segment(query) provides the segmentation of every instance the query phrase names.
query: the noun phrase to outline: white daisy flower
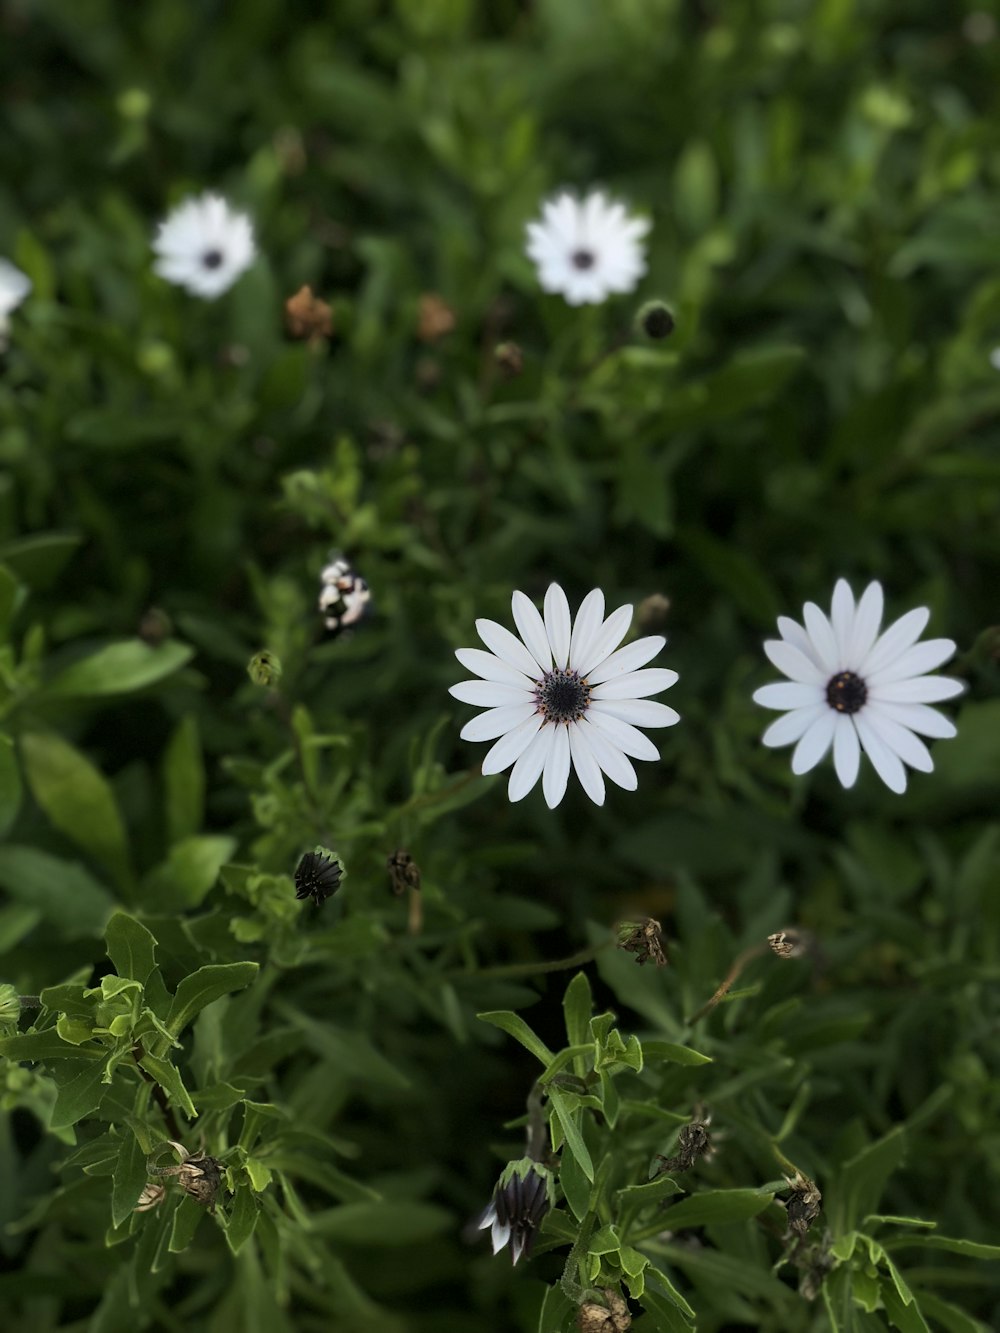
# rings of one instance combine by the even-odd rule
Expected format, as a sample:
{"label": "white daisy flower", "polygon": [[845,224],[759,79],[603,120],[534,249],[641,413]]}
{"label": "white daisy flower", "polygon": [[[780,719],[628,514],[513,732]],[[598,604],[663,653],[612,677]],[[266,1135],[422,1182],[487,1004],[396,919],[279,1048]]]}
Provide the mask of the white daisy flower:
{"label": "white daisy flower", "polygon": [[9,260],[0,257],[0,350],[6,345],[6,336],[9,326],[9,314],[23,302],[32,289],[31,280]]}
{"label": "white daisy flower", "polygon": [[489,653],[476,648],[456,650],[456,658],[480,679],[454,684],[449,692],[459,700],[488,709],[465,725],[461,738],[474,741],[496,740],[481,766],[485,776],[513,767],[507,788],[510,801],[520,801],[541,779],[548,808],[557,806],[565,794],[571,763],[587,795],[599,806],[605,799],[604,775],[626,790],[635,790],[638,780],[629,759],[658,760],[658,750],[638,728],[675,725],[679,713],[647,697],[671,687],[679,677],[673,669],[641,669],[663,648],[663,636],[647,636],[619,649],[632,619],[632,605],[621,606],[605,619],[604,594],[596,588],[586,596],[572,625],[567,598],[559,585],[551,584],[544,599],[544,619],[523,592],[513,592],[512,611],[520,638],[490,619],[477,619],[476,628]]}
{"label": "white daisy flower", "polygon": [[537,267],[540,286],[547,292],[561,293],[570,305],[600,304],[611,294],[632,291],[645,271],[646,263],[641,240],[649,230],[649,221],[628,215],[623,205],[608,198],[599,190],[579,199],[564,191],[543,204],[542,219],[528,224],[526,251]]}
{"label": "white daisy flower", "polygon": [[158,257],[154,269],[158,275],[200,297],[212,300],[225,292],[252,263],[256,254],[252,224],[247,214],[232,210],[224,199],[212,193],[206,193],[197,198],[189,198],[175,208],[159,226],[152,247]]}
{"label": "white daisy flower", "polygon": [[777,618],[781,638],[763,644],[769,659],[789,680],[763,686],[752,695],[757,704],[786,713],[763,733],[763,744],[774,747],[797,743],[792,758],[792,771],[800,775],[815,767],[833,745],[836,775],[846,789],[856,782],[862,747],[882,781],[896,794],[906,791],[906,766],[928,773],[934,767],[930,753],[919,737],[950,738],[957,733],[951,721],[928,705],[960,694],[965,686],[958,680],[928,674],[955,654],[956,643],[946,638],[917,642],[930,617],[928,608],[912,609],[879,635],[883,611],[883,591],[879,582],[871,582],[856,606],[850,586],[842,578],[835,586],[829,619],[813,602],[803,608],[805,627],[786,617]]}

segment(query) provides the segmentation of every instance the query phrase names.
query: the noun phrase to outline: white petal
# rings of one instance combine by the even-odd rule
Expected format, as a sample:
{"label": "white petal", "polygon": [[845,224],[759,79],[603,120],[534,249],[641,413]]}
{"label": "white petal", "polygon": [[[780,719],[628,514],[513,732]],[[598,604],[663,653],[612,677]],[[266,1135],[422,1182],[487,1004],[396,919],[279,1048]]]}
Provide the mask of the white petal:
{"label": "white petal", "polygon": [[450,687],[449,694],[465,703],[487,708],[528,703],[533,700],[533,695],[522,689],[493,681],[476,680],[460,682]]}
{"label": "white petal", "polygon": [[574,723],[568,727],[570,748],[574,770],[587,796],[597,805],[603,805],[605,798],[605,786],[600,767],[581,727]]}
{"label": "white petal", "polygon": [[895,793],[901,794],[906,790],[907,781],[905,768],[896,754],[885,744],[871,727],[863,711],[854,717],[860,740],[876,772],[883,782]]}
{"label": "white petal", "polygon": [[530,717],[535,711],[534,703],[525,703],[493,708],[477,716],[464,725],[460,733],[461,739],[468,741],[479,741],[492,740],[512,730]]}
{"label": "white petal", "polygon": [[491,1236],[492,1249],[494,1256],[500,1252],[509,1241],[511,1232],[511,1227],[509,1223],[502,1224],[497,1220],[492,1223]]}
{"label": "white petal", "polygon": [[902,703],[888,702],[880,699],[876,702],[878,712],[917,733],[931,738],[948,739],[957,735],[957,729],[953,722],[937,710],[920,703]]}
{"label": "white petal", "polygon": [[778,747],[787,745],[798,741],[813,723],[825,712],[829,711],[828,704],[824,701],[808,706],[795,708],[774,722],[767,728],[762,737],[762,743],[769,747]]}
{"label": "white petal", "polygon": [[778,630],[783,640],[796,648],[818,667],[820,666],[810,639],[804,628],[797,622],[787,617],[779,616],[777,621]]}
{"label": "white petal", "polygon": [[529,652],[543,670],[548,670],[551,665],[551,652],[542,617],[535,606],[523,592],[515,591],[512,595],[512,613],[519,633]]}
{"label": "white petal", "polygon": [[923,676],[872,687],[868,696],[874,701],[890,701],[896,703],[934,703],[962,694],[966,688],[965,683],[953,678],[934,676]]}
{"label": "white petal", "polygon": [[494,655],[516,670],[525,674],[532,680],[538,680],[543,670],[520,640],[498,623],[487,619],[477,619],[476,627],[480,637]]}
{"label": "white petal", "polygon": [[[658,760],[660,756],[653,742],[628,721],[616,716],[614,712],[601,709],[597,706],[592,706],[587,713],[588,720],[601,731],[615,745],[630,757],[648,761]],[[614,706],[606,705],[609,710]]]}
{"label": "white petal", "polygon": [[559,668],[565,668],[568,661],[571,633],[571,625],[569,607],[565,594],[558,584],[553,583],[548,588],[544,602],[544,618],[546,631],[555,666]]}
{"label": "white petal", "polygon": [[495,1203],[491,1202],[484,1211],[478,1224],[477,1229],[482,1230],[493,1225],[497,1220],[497,1215]]}
{"label": "white petal", "polygon": [[541,714],[534,713],[513,729],[502,736],[491,748],[485,756],[482,767],[483,774],[487,776],[501,772],[519,759],[535,737],[542,725]]}
{"label": "white petal", "polygon": [[648,663],[665,645],[666,639],[662,636],[648,636],[623,647],[612,653],[594,666],[593,670],[587,673],[589,682],[595,685],[632,672]]}
{"label": "white petal", "polygon": [[860,762],[860,745],[855,727],[851,718],[843,715],[838,715],[835,720],[834,749],[834,762],[837,775],[843,787],[847,789],[853,786],[857,778]]}
{"label": "white petal", "polygon": [[569,664],[572,669],[579,670],[578,662],[588,660],[592,645],[596,639],[603,624],[605,601],[603,592],[599,589],[593,589],[584,599],[577,613],[572,630]]}
{"label": "white petal", "polygon": [[553,728],[553,740],[549,748],[543,772],[543,793],[548,808],[553,809],[561,802],[566,791],[570,767],[570,745],[567,725],[560,725]]}
{"label": "white petal", "polygon": [[790,679],[803,683],[817,685],[825,683],[831,673],[822,667],[811,657],[783,640],[768,640],[763,644],[765,653],[775,667]]}
{"label": "white petal", "polygon": [[668,706],[648,699],[607,700],[602,699],[592,702],[589,712],[600,712],[617,718],[634,726],[649,727],[663,727],[675,725],[680,719],[680,714]]}
{"label": "white petal", "polygon": [[876,671],[869,671],[865,678],[868,685],[874,688],[905,679],[922,675],[937,668],[955,654],[956,642],[945,638],[927,640],[910,647],[893,661]]}
{"label": "white petal", "polygon": [[455,650],[455,656],[466,669],[487,680],[499,682],[531,691],[534,683],[527,675],[493,655],[480,649],[469,648]]}
{"label": "white petal", "polygon": [[512,803],[520,801],[533,789],[542,773],[551,748],[554,742],[555,727],[551,725],[542,728],[517,760],[511,773],[508,785],[508,797]]}
{"label": "white petal", "polygon": [[796,709],[818,704],[824,701],[824,693],[819,685],[794,682],[789,681],[769,684],[759,688],[753,694],[753,701],[764,707],[781,710]]}
{"label": "white petal", "polygon": [[817,657],[828,675],[836,673],[839,654],[836,638],[829,619],[815,603],[809,602],[804,607],[804,615],[805,625]]}
{"label": "white petal", "polygon": [[837,660],[834,671],[845,670],[849,661],[855,616],[855,604],[853,594],[849,585],[845,579],[839,579],[835,586],[831,607],[831,623],[837,646]]}
{"label": "white petal", "polygon": [[836,715],[833,710],[827,710],[814,721],[799,741],[793,754],[791,766],[793,773],[800,775],[810,770],[817,765],[827,752],[833,740],[835,728]]}
{"label": "white petal", "polygon": [[[617,609],[609,616],[596,636],[588,654],[580,660],[576,667],[580,674],[594,680],[595,675],[600,671],[605,662],[618,646],[628,629],[633,615],[633,608],[631,604],[625,604]],[[645,639],[636,642],[647,642]]]}
{"label": "white petal", "polygon": [[919,607],[907,613],[892,624],[879,638],[865,659],[854,668],[865,680],[875,677],[879,671],[889,666],[919,638],[930,617],[930,610],[925,607]]}
{"label": "white petal", "polygon": [[881,586],[877,581],[873,581],[866,589],[858,604],[855,616],[848,661],[856,672],[869,652],[878,634],[883,612],[883,594]]}
{"label": "white petal", "polygon": [[919,771],[928,772],[933,771],[933,760],[925,744],[911,731],[883,713],[877,705],[865,709],[866,721],[884,743],[908,766]]}
{"label": "white petal", "polygon": [[616,677],[598,685],[592,691],[592,698],[597,699],[634,699],[643,698],[670,688],[678,679],[678,672],[664,668],[635,671]]}
{"label": "white petal", "polygon": [[628,759],[619,747],[609,740],[602,730],[585,718],[578,724],[584,732],[587,741],[597,761],[605,775],[618,785],[627,790],[635,790],[638,784],[637,776]]}

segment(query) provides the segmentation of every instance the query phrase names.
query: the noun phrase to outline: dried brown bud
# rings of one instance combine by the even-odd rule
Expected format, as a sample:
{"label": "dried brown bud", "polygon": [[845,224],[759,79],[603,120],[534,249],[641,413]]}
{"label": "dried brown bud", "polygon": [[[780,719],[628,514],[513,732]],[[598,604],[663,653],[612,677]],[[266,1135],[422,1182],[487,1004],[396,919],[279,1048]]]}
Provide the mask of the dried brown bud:
{"label": "dried brown bud", "polygon": [[689,1170],[700,1157],[710,1152],[711,1142],[706,1122],[695,1120],[681,1127],[678,1138],[677,1148],[674,1156],[668,1157],[657,1154],[657,1159],[660,1164],[657,1174],[673,1174]]}
{"label": "dried brown bud", "polygon": [[611,1288],[606,1288],[601,1290],[606,1303],[602,1305],[595,1302],[586,1302],[579,1307],[576,1322],[580,1333],[625,1333],[631,1327],[632,1319],[626,1303],[618,1292]]}
{"label": "dried brown bud", "polygon": [[143,1212],[151,1210],[157,1207],[165,1197],[166,1191],[162,1184],[149,1182],[144,1187],[134,1208],[134,1212]]}
{"label": "dried brown bud", "polygon": [[331,307],[313,294],[311,287],[304,285],[296,294],[285,301],[285,322],[287,331],[292,338],[315,341],[333,336],[333,324]]}
{"label": "dried brown bud", "polygon": [[[224,1168],[219,1160],[202,1152],[192,1154],[179,1142],[168,1140],[166,1144],[160,1144],[147,1161],[147,1174],[158,1177],[174,1177],[185,1192],[212,1211],[220,1189]],[[171,1166],[157,1166],[154,1161],[165,1146],[170,1146],[179,1160]],[[162,1188],[161,1185],[147,1188]]]}
{"label": "dried brown bud", "polygon": [[768,943],[773,952],[780,958],[792,958],[805,956],[811,949],[812,945],[811,937],[806,933],[793,927],[768,935]]}
{"label": "dried brown bud", "polygon": [[420,296],[417,335],[420,340],[426,342],[436,341],[453,330],[456,325],[456,317],[453,310],[440,295],[433,293],[425,293]]}
{"label": "dried brown bud", "polygon": [[398,848],[388,859],[387,863],[393,892],[397,895],[401,895],[408,889],[419,890],[421,886],[421,874],[418,866],[407,851]]}
{"label": "dried brown bud", "polygon": [[651,960],[657,967],[666,966],[668,961],[664,947],[660,922],[648,917],[634,922],[630,921],[620,923],[617,928],[619,949],[636,954],[636,962],[642,965]]}
{"label": "dried brown bud", "polygon": [[640,602],[637,614],[640,628],[650,628],[661,624],[665,621],[671,605],[670,599],[661,593],[657,592],[649,595]]}
{"label": "dried brown bud", "polygon": [[787,1213],[789,1230],[799,1236],[804,1236],[819,1213],[822,1205],[822,1195],[813,1181],[797,1170],[794,1178],[784,1177],[792,1193],[785,1203]]}
{"label": "dried brown bud", "polygon": [[521,347],[514,342],[506,341],[498,344],[494,350],[494,358],[497,366],[507,378],[514,378],[520,375],[523,369],[523,353]]}

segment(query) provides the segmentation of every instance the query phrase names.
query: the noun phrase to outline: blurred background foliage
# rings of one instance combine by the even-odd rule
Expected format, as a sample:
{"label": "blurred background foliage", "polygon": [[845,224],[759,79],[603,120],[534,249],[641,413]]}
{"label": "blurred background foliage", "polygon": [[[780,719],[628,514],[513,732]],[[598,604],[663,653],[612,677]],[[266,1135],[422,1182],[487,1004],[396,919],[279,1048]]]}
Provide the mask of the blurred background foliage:
{"label": "blurred background foliage", "polygon": [[[538,1063],[475,1012],[520,1009],[553,1050],[562,1046],[564,973],[538,968],[595,946],[594,1002],[643,1039],[687,1043],[713,1059],[643,1076],[628,1095],[662,1124],[592,1139],[637,1184],[681,1123],[708,1110],[718,1151],[683,1179],[684,1190],[752,1190],[782,1177],[774,1143],[840,1205],[823,1215],[842,1260],[821,1300],[801,1299],[770,1213],[691,1221],[647,1251],[695,1308],[699,1330],[984,1329],[1000,1319],[995,1200],[1000,1179],[1000,897],[1000,615],[1000,374],[1000,29],[991,7],[912,0],[494,0],[209,3],[0,0],[0,246],[35,282],[0,366],[0,671],[6,740],[0,741],[0,979],[43,999],[35,1036],[8,1026],[0,1127],[0,1310],[34,1330],[202,1329],[552,1330],[570,1327],[558,1282],[574,1222],[564,1208],[538,1259],[516,1271],[462,1234],[523,1142],[520,1118]],[[662,737],[663,761],[596,811],[575,786],[554,814],[537,793],[515,808],[457,733],[468,712],[446,695],[477,615],[507,621],[513,587],[538,598],[556,578],[576,603],[592,586],[646,607],[644,628],[666,632],[683,724]],[[959,737],[935,748],[936,771],[896,799],[868,771],[845,793],[828,767],[793,780],[786,753],[763,751],[751,690],[770,675],[759,648],[778,615],[827,597],[837,576],[884,581],[891,614],[928,603],[934,632],[959,641]],[[524,226],[551,188],[601,184],[652,218],[649,271],[635,297],[580,312],[540,293],[522,247]],[[217,304],[196,302],[151,274],[149,237],[170,204],[208,187],[253,214],[261,257]],[[174,1191],[153,1211],[133,1214],[151,1146],[177,1136],[227,1162],[232,1196],[210,1219]],[[927,1219],[973,1247],[906,1249],[915,1304],[902,1304],[839,1239],[862,1222],[866,1213]],[[325,637],[315,603],[329,550],[346,551],[374,591],[375,615],[351,637]],[[742,952],[792,924],[812,932],[820,952],[812,963],[754,955],[729,1002],[689,1024]],[[291,876],[300,853],[320,844],[342,855],[346,886],[322,910],[296,904]],[[616,920],[645,913],[662,920],[672,964],[658,971],[602,945]],[[296,343],[286,335],[282,303],[306,283],[332,306],[333,338]],[[635,331],[639,303],[666,299],[677,328],[663,343]],[[420,865],[423,889],[394,898],[385,861],[400,846]],[[631,1303],[636,1329],[690,1328],[681,1306]],[[171,1048],[171,991],[200,987],[201,1010]],[[250,683],[246,663],[265,648],[283,663],[275,689]],[[155,971],[134,977],[145,937],[121,922],[143,922],[156,941]],[[114,1081],[94,1085],[84,1065],[114,1050]],[[429,293],[454,317],[446,334],[427,327]],[[141,1070],[139,1033],[165,1045]]]}

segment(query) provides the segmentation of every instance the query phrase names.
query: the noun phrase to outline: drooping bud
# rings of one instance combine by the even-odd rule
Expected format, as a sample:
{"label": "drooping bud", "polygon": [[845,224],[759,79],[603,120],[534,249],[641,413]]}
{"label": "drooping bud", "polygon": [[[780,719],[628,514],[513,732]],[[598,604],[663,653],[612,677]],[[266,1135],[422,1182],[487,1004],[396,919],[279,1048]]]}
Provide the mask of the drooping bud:
{"label": "drooping bud", "polygon": [[791,1191],[790,1197],[785,1201],[789,1230],[799,1236],[804,1236],[820,1212],[822,1204],[822,1195],[814,1183],[798,1169],[794,1178],[784,1177]]}
{"label": "drooping bud", "polygon": [[636,962],[642,965],[651,960],[657,967],[666,966],[668,961],[663,943],[662,930],[660,922],[648,917],[635,921],[625,921],[617,925],[618,948],[636,955]]}
{"label": "drooping bud", "polygon": [[549,1170],[529,1158],[522,1158],[508,1164],[495,1188],[492,1201],[478,1222],[478,1230],[490,1228],[494,1256],[509,1243],[513,1264],[517,1263],[522,1256],[530,1256],[538,1229],[551,1204],[552,1185]]}

